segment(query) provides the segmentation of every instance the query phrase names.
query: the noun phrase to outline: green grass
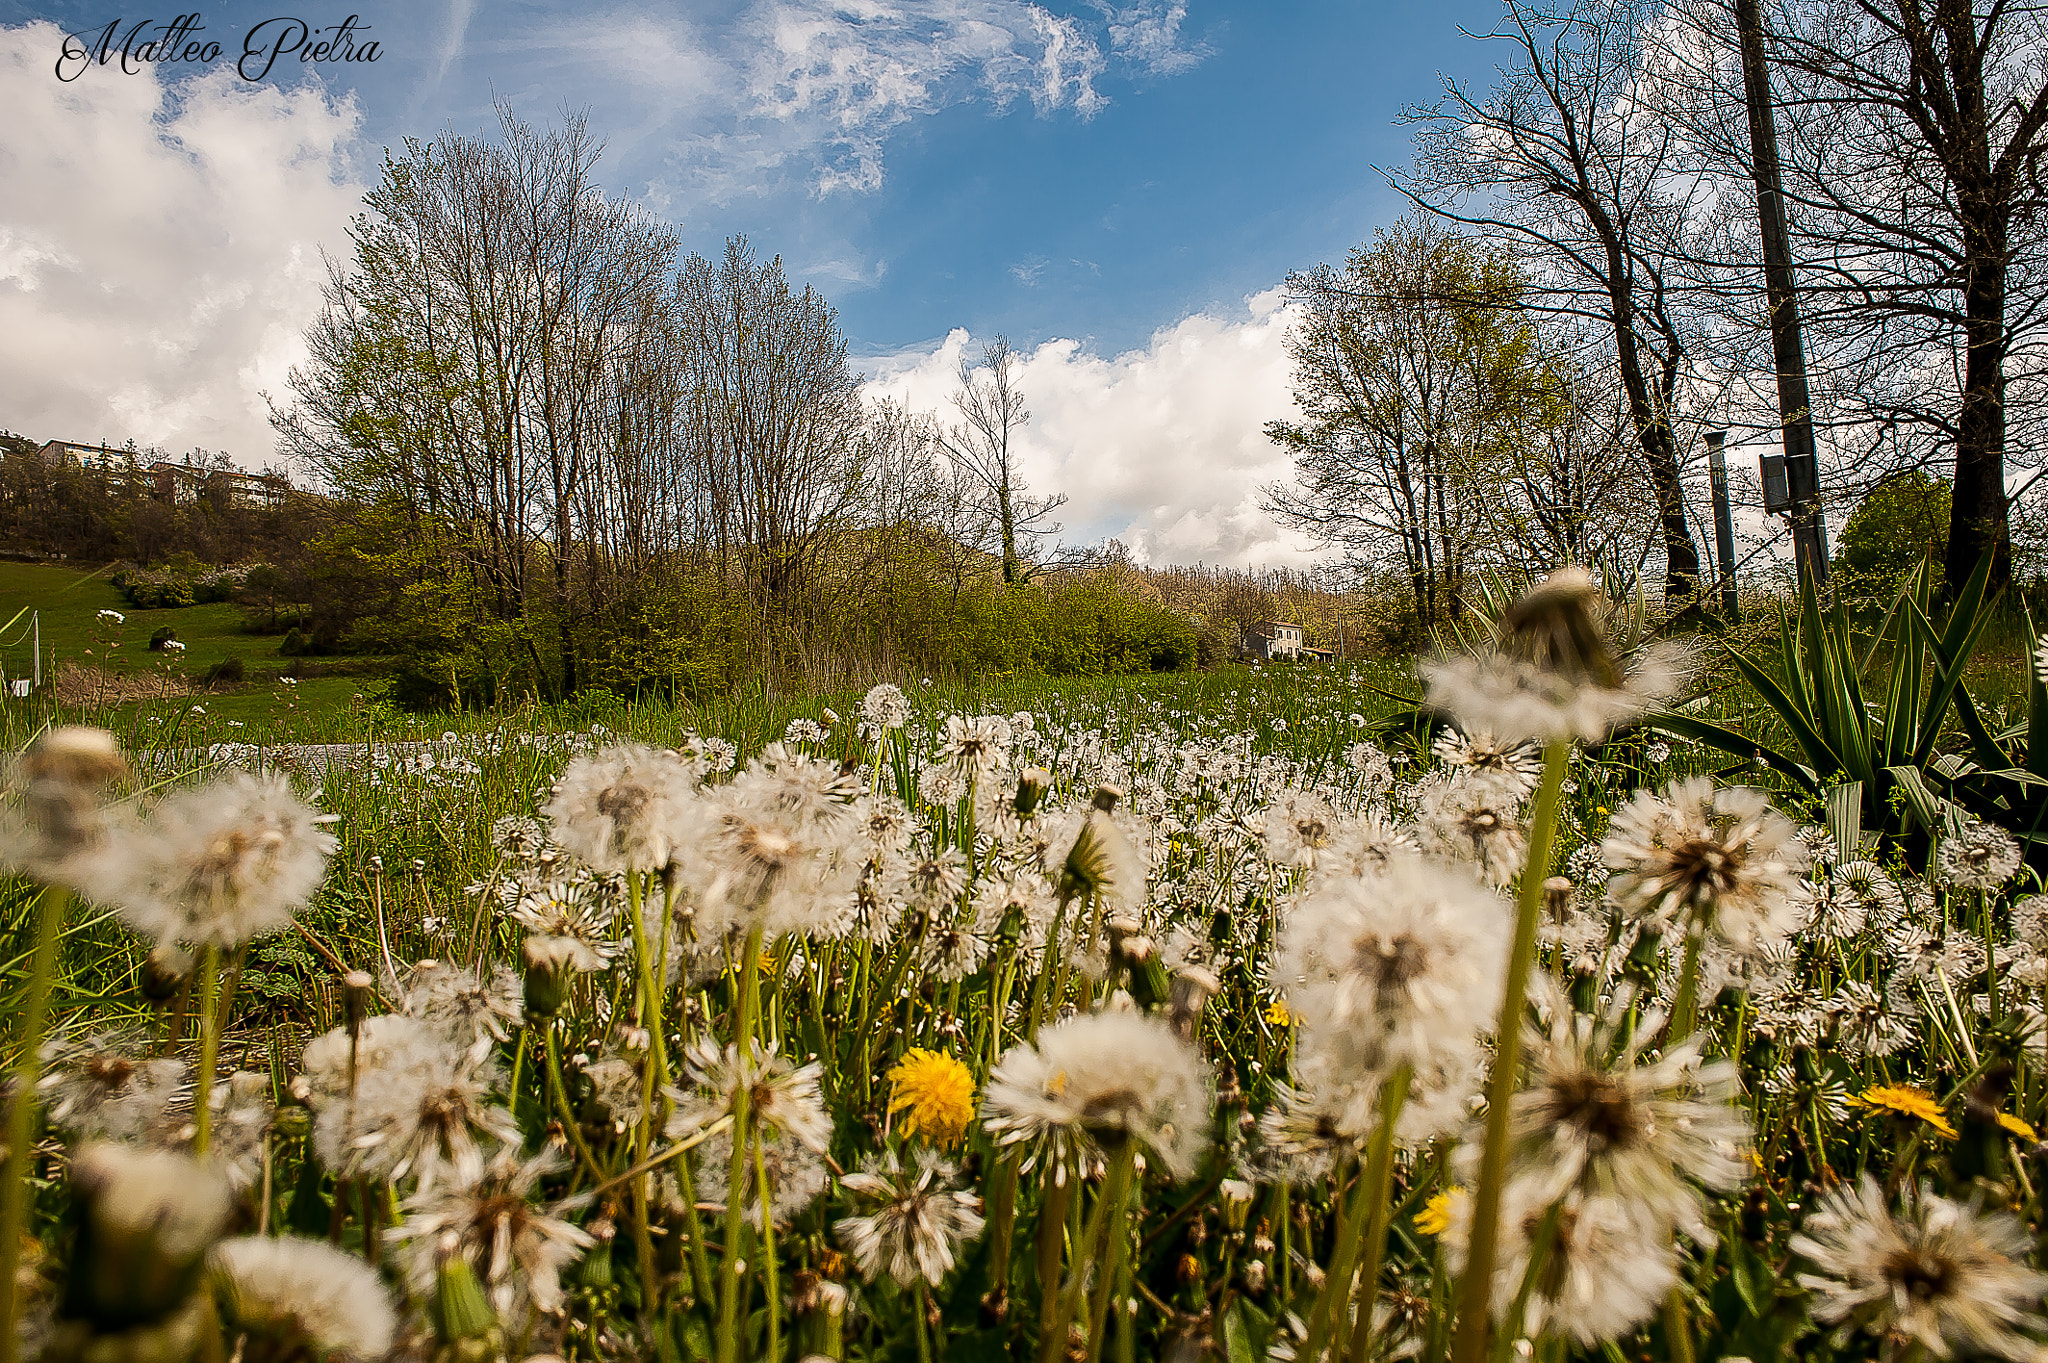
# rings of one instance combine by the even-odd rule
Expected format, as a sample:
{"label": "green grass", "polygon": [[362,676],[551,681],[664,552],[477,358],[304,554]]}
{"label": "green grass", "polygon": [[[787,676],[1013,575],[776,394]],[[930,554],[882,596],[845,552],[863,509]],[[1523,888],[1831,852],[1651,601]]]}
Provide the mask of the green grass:
{"label": "green grass", "polygon": [[[10,679],[32,674],[38,633],[46,684],[63,661],[94,666],[124,677],[160,674],[179,678],[203,694],[165,700],[82,707],[78,718],[91,718],[143,746],[153,746],[159,735],[185,734],[184,741],[283,740],[300,735],[325,736],[324,727],[373,681],[365,676],[314,676],[289,687],[280,680],[292,661],[276,652],[280,636],[247,633],[241,608],[227,602],[161,610],[133,610],[107,578],[111,570],[0,562],[0,670]],[[246,669],[244,683],[212,690],[203,687],[203,676],[216,664],[239,658]],[[182,653],[149,652],[148,639],[166,625],[186,647]],[[120,612],[123,623],[100,617],[100,611]],[[21,705],[9,702],[18,722]]]}

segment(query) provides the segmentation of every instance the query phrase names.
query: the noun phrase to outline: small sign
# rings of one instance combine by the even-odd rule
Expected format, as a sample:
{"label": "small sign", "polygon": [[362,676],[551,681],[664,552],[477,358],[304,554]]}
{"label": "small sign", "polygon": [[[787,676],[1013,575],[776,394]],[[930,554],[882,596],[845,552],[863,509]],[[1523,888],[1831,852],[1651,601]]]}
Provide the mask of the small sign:
{"label": "small sign", "polygon": [[1762,486],[1765,512],[1774,514],[1789,512],[1792,508],[1785,458],[1782,454],[1761,456]]}

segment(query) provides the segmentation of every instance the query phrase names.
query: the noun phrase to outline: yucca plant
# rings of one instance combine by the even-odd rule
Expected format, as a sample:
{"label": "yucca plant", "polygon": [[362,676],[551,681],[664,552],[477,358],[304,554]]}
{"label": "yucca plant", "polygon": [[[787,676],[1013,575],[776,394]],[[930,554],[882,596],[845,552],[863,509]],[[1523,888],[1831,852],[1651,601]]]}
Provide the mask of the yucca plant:
{"label": "yucca plant", "polygon": [[[1735,648],[1724,649],[1730,661],[1788,731],[1795,746],[1789,750],[1727,725],[1668,711],[1647,717],[1648,726],[1769,767],[1815,798],[1826,800],[1831,827],[1849,856],[1867,831],[1905,841],[1917,852],[1958,808],[2006,827],[2031,847],[2041,843],[2048,789],[2048,701],[2038,677],[2029,677],[2028,722],[1994,736],[1964,684],[1964,673],[1994,612],[1987,595],[1989,559],[1980,563],[1939,624],[1935,620],[1933,573],[1925,562],[1909,574],[1875,633],[1861,652],[1845,605],[1823,606],[1810,586],[1802,590],[1796,615],[1781,609],[1776,669]],[[1969,755],[1939,751],[1952,707]],[[2017,762],[2005,745],[2024,739],[2026,756]]]}

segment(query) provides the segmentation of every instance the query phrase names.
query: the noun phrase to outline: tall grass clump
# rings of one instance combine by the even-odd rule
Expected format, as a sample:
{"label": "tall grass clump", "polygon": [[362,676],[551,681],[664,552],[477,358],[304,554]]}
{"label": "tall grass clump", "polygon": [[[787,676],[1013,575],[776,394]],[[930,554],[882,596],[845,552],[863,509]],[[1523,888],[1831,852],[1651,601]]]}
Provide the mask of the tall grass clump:
{"label": "tall grass clump", "polygon": [[1690,658],[1665,644],[1617,650],[1593,580],[1567,568],[1531,589],[1463,652],[1422,669],[1433,719],[1392,719],[1375,679],[1329,670],[1005,693],[1009,706],[926,687],[749,703],[718,714],[626,707],[541,729],[479,722],[429,744],[331,754],[289,776],[255,750],[122,745],[100,730],[47,729],[14,756],[0,846],[10,871],[8,1154],[0,1209],[9,1359],[1077,1359],[1382,1360],[2032,1357],[2048,1346],[2038,1237],[2048,903],[2009,832],[1946,807],[1920,867],[1905,840],[1816,827],[1810,793],[1773,793],[1631,724],[1685,685]]}

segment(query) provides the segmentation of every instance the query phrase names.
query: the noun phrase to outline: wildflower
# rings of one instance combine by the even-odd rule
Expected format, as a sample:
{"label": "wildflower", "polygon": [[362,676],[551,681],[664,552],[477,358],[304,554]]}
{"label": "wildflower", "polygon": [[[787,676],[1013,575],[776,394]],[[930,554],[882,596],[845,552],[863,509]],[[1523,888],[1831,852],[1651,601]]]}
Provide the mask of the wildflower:
{"label": "wildflower", "polygon": [[951,766],[931,763],[920,770],[917,779],[917,788],[920,799],[928,806],[943,809],[952,807],[966,795],[965,782]]}
{"label": "wildflower", "polygon": [[1327,800],[1310,792],[1289,789],[1267,807],[1261,825],[1262,842],[1266,857],[1279,865],[1314,868],[1320,852],[1331,840],[1337,816]]}
{"label": "wildflower", "polygon": [[[1501,1251],[1492,1280],[1492,1309],[1497,1320],[1505,1319],[1529,1273],[1536,1241],[1548,1223],[1549,1242],[1531,1287],[1521,1328],[1530,1338],[1561,1334],[1589,1347],[1624,1336],[1657,1311],[1678,1280],[1678,1261],[1668,1228],[1627,1198],[1574,1191],[1560,1201],[1535,1184],[1512,1180],[1504,1191],[1501,1212]],[[1458,1189],[1450,1196],[1445,1241],[1453,1271],[1464,1272],[1471,1221],[1471,1199]]]}
{"label": "wildflower", "polygon": [[2018,843],[2003,829],[1971,817],[1958,835],[1942,838],[1935,850],[1932,869],[1934,877],[1959,889],[1996,890],[2020,868],[2021,855]]}
{"label": "wildflower", "polygon": [[1325,1090],[1275,1083],[1273,1105],[1260,1117],[1259,1130],[1265,1161],[1283,1182],[1312,1187],[1327,1183],[1339,1166],[1359,1155],[1371,1127],[1355,1120],[1355,1113],[1340,1091],[1334,1103]]}
{"label": "wildflower", "polygon": [[2031,1356],[2035,1346],[2017,1331],[2048,1289],[2048,1277],[2026,1266],[2032,1239],[2012,1216],[1958,1204],[1923,1186],[1905,1215],[1894,1215],[1876,1181],[1866,1174],[1856,1186],[1831,1190],[1789,1244],[1818,1271],[1799,1275],[1800,1284],[1817,1295],[1813,1313],[1821,1322],[1846,1324],[1881,1336],[1906,1337],[1940,1358],[1986,1354],[2015,1358]]}
{"label": "wildflower", "polygon": [[1545,742],[1575,736],[1593,742],[1681,686],[1685,670],[1685,654],[1678,646],[1660,645],[1639,650],[1626,667],[1614,653],[1596,616],[1600,593],[1589,572],[1576,566],[1556,570],[1502,615],[1500,644],[1496,652],[1427,665],[1422,669],[1431,705],[1449,713],[1465,728],[1485,728],[1501,739]]}
{"label": "wildflower", "polygon": [[[769,1192],[767,1211],[777,1226],[785,1226],[824,1194],[831,1176],[822,1153],[786,1132],[762,1133],[759,1146],[760,1162],[766,1172]],[[699,1167],[695,1178],[699,1199],[723,1211],[729,1202],[733,1137],[729,1128],[709,1137],[698,1149]],[[744,1218],[750,1225],[759,1226],[764,1211],[752,1149],[744,1163],[741,1197]]]}
{"label": "wildflower", "polygon": [[98,897],[110,897],[99,886],[110,867],[94,858],[108,833],[104,807],[107,790],[127,774],[128,766],[114,737],[103,730],[78,726],[64,726],[46,732],[12,763],[10,783],[21,796],[20,809],[0,812],[0,861],[37,879],[74,886]]}
{"label": "wildflower", "polygon": [[535,1197],[542,1179],[564,1168],[563,1156],[552,1149],[523,1162],[513,1147],[497,1152],[476,1178],[431,1194],[424,1189],[408,1200],[406,1219],[385,1233],[403,1251],[404,1272],[416,1296],[427,1297],[436,1281],[443,1255],[451,1252],[476,1268],[488,1298],[502,1320],[517,1324],[530,1308],[548,1314],[560,1309],[563,1298],[558,1273],[595,1242],[589,1232],[561,1218]]}
{"label": "wildflower", "polygon": [[[420,1191],[427,1192],[445,1176],[464,1184],[480,1177],[488,1144],[519,1145],[519,1132],[510,1112],[488,1100],[498,1078],[496,1061],[488,1058],[488,1047],[460,1048],[443,1036],[422,1030],[380,1064],[359,1067],[353,1100],[329,1107],[316,1126],[316,1136],[329,1132],[322,1158],[332,1168],[393,1180],[416,1174]],[[346,1137],[345,1150],[330,1150]]]}
{"label": "wildflower", "polygon": [[863,861],[848,840],[854,789],[832,766],[772,750],[755,759],[742,774],[707,798],[703,832],[694,857],[683,867],[683,881],[695,896],[701,932],[760,927],[772,937],[785,931],[834,935],[849,927]]}
{"label": "wildflower", "polygon": [[2044,633],[2038,641],[2033,657],[2035,676],[2044,682],[2048,682],[2048,633]]}
{"label": "wildflower", "polygon": [[622,744],[568,763],[544,811],[557,842],[571,855],[599,872],[658,871],[669,863],[676,849],[694,838],[694,795],[702,769],[678,755],[635,744]]}
{"label": "wildflower", "polygon": [[966,856],[955,847],[948,846],[930,852],[910,862],[903,868],[905,897],[914,905],[927,908],[936,908],[951,904],[959,898],[967,883]]}
{"label": "wildflower", "polygon": [[1655,930],[1680,922],[1700,925],[1739,951],[1749,951],[1786,934],[1797,920],[1795,894],[1808,857],[1793,824],[1771,808],[1766,793],[1752,788],[1716,789],[1711,777],[1693,777],[1671,784],[1660,796],[1641,790],[1616,814],[1601,848],[1606,863],[1616,871],[1608,895],[1625,916]]}
{"label": "wildflower", "polygon": [[1492,884],[1505,885],[1519,873],[1527,855],[1527,842],[1520,823],[1518,786],[1512,779],[1485,772],[1459,780],[1434,782],[1420,802],[1418,824],[1426,849],[1447,859],[1471,862]]}
{"label": "wildflower", "polygon": [[1437,1191],[1430,1197],[1421,1211],[1415,1215],[1413,1225],[1420,1234],[1439,1236],[1451,1225],[1451,1204],[1454,1194],[1464,1191],[1454,1186]]}
{"label": "wildflower", "polygon": [[882,683],[870,689],[862,701],[861,711],[863,720],[878,739],[883,732],[902,728],[911,716],[909,702],[902,691],[892,684]]}
{"label": "wildflower", "polygon": [[96,620],[107,621],[117,625],[125,624],[126,617],[122,612],[111,609],[101,609],[96,614]]}
{"label": "wildflower", "polygon": [[786,727],[782,740],[785,744],[794,745],[805,743],[824,743],[826,736],[825,730],[815,721],[805,718],[797,718],[791,720]]}
{"label": "wildflower", "polygon": [[815,1152],[825,1152],[834,1126],[825,1106],[820,1085],[822,1066],[814,1061],[799,1067],[778,1052],[766,1050],[759,1041],[750,1039],[744,1054],[738,1046],[719,1047],[715,1041],[702,1038],[685,1049],[684,1060],[694,1091],[669,1091],[675,1105],[666,1130],[670,1139],[684,1139],[735,1109],[736,1097],[744,1090],[748,1097],[748,1120],[769,1133],[787,1136]]}
{"label": "wildflower", "polygon": [[1146,885],[1145,863],[1131,839],[1110,812],[1122,795],[1112,786],[1099,787],[1091,808],[1070,817],[1057,831],[1043,853],[1043,865],[1057,883],[1062,897],[1083,899],[1091,895],[1132,903],[1143,903]]}
{"label": "wildflower", "polygon": [[1945,1117],[1939,1104],[1931,1094],[1909,1084],[1875,1085],[1849,1100],[1853,1105],[1902,1118],[1913,1119],[1926,1124],[1947,1138],[1956,1138],[1957,1132]]}
{"label": "wildflower", "polygon": [[162,941],[232,948],[287,926],[319,886],[336,840],[320,827],[334,816],[319,815],[294,795],[283,777],[243,774],[165,799],[128,855],[126,868],[113,872],[124,919],[139,932]]}
{"label": "wildflower", "polygon": [[942,923],[927,929],[921,944],[921,963],[926,974],[935,981],[949,983],[967,978],[979,970],[989,951],[989,942],[969,923]]}
{"label": "wildflower", "polygon": [[1911,1045],[1915,1039],[1913,1015],[1899,1011],[1892,999],[1879,993],[1863,981],[1847,980],[1826,1005],[1826,1011],[1837,1020],[1838,1038],[1852,1056],[1887,1056],[1895,1054]]}
{"label": "wildflower", "polygon": [[957,1166],[930,1150],[919,1150],[907,1170],[895,1150],[865,1160],[859,1172],[841,1178],[842,1187],[860,1199],[878,1204],[868,1215],[843,1218],[835,1223],[835,1231],[852,1255],[864,1278],[871,1282],[884,1273],[905,1287],[919,1277],[936,1287],[954,1264],[954,1246],[977,1238],[983,1227],[978,1196],[956,1189]]}
{"label": "wildflower", "polygon": [[1269,1003],[1264,1012],[1264,1019],[1269,1025],[1283,1027],[1291,1025],[1294,1018],[1284,999],[1276,998]]}
{"label": "wildflower", "polygon": [[528,965],[532,967],[533,944],[538,940],[548,944],[540,955],[579,973],[601,971],[621,949],[610,935],[614,911],[599,900],[589,882],[551,879],[529,886],[520,896],[509,916],[526,931]]}
{"label": "wildflower", "polygon": [[537,819],[515,816],[504,816],[493,822],[490,835],[493,847],[502,855],[512,860],[522,862],[539,860],[548,846],[545,831]]}
{"label": "wildflower", "polygon": [[233,1210],[227,1184],[215,1170],[185,1154],[97,1142],[81,1149],[72,1161],[72,1191],[86,1212],[75,1253],[81,1268],[74,1273],[67,1313],[125,1325],[157,1321],[185,1304],[203,1259],[220,1237]]}
{"label": "wildflower", "polygon": [[916,826],[910,810],[892,794],[885,792],[873,795],[863,795],[854,802],[851,821],[874,851],[900,855],[909,849]]}
{"label": "wildflower", "polygon": [[1377,745],[1365,741],[1350,745],[1345,752],[1345,763],[1360,779],[1367,797],[1383,792],[1393,784],[1392,766],[1386,755]]}
{"label": "wildflower", "polygon": [[953,1056],[914,1047],[888,1073],[890,1088],[889,1113],[904,1113],[899,1129],[904,1136],[922,1136],[936,1145],[957,1146],[975,1115],[974,1081],[968,1068]]}
{"label": "wildflower", "polygon": [[210,1270],[229,1330],[263,1341],[262,1347],[250,1349],[250,1357],[378,1360],[388,1352],[398,1322],[390,1297],[376,1271],[358,1257],[322,1242],[293,1238],[246,1236],[220,1242],[211,1253]]}
{"label": "wildflower", "polygon": [[398,988],[404,1011],[417,1016],[452,1036],[464,1048],[486,1037],[497,1042],[507,1041],[522,1019],[520,978],[508,967],[497,966],[488,980],[480,977],[476,970],[437,962],[422,962],[414,967],[409,981]]}
{"label": "wildflower", "polygon": [[1729,1062],[1702,1062],[1697,1037],[1648,1059],[1643,1052],[1661,1031],[1660,1019],[1644,1019],[1624,1042],[1613,1024],[1575,1015],[1560,1018],[1533,1052],[1531,1083],[1515,1095],[1509,1134],[1515,1174],[1545,1206],[1574,1190],[1589,1196],[1615,1197],[1657,1222],[1704,1236],[1694,1179],[1713,1191],[1726,1191],[1740,1184],[1746,1169],[1738,1153],[1749,1144],[1749,1128],[1742,1109],[1729,1103],[1739,1086],[1735,1069]]}
{"label": "wildflower", "polygon": [[147,1060],[148,1037],[140,1028],[88,1034],[82,1037],[58,1036],[44,1043],[41,1055],[43,1073],[37,1084],[49,1122],[75,1134],[131,1139],[153,1115],[150,1105],[167,1101],[183,1084],[185,1063],[175,1059]]}
{"label": "wildflower", "polygon": [[1466,874],[1417,859],[1398,860],[1371,880],[1327,880],[1298,904],[1281,937],[1273,972],[1294,1017],[1311,1019],[1302,1041],[1309,1056],[1325,1055],[1335,1073],[1378,1078],[1405,1062],[1421,1072],[1469,1054],[1496,1004],[1509,932],[1508,910],[1499,897]]}
{"label": "wildflower", "polygon": [[1172,1178],[1187,1177],[1208,1137],[1209,1097],[1204,1066],[1199,1056],[1160,1020],[1131,1011],[1109,1010],[1074,1018],[1041,1031],[1036,1044],[1020,1044],[1005,1055],[991,1075],[984,1097],[985,1127],[1001,1146],[1029,1144],[1053,1155],[1062,1174],[1088,1143],[1133,1139],[1157,1155]]}
{"label": "wildflower", "polygon": [[1540,756],[1527,741],[1503,742],[1484,729],[1475,729],[1468,734],[1447,726],[1436,738],[1432,748],[1441,763],[1460,770],[1460,774],[1482,774],[1494,777],[1516,797],[1525,797],[1534,790],[1540,769]]}
{"label": "wildflower", "polygon": [[1381,872],[1396,858],[1414,855],[1418,850],[1413,839],[1376,811],[1369,811],[1357,817],[1340,819],[1318,862],[1318,873],[1333,879],[1354,879]]}
{"label": "wildflower", "polygon": [[1009,723],[999,716],[985,715],[969,719],[954,715],[946,717],[943,737],[937,755],[964,780],[974,782],[1000,769],[1006,764],[1012,735]]}

